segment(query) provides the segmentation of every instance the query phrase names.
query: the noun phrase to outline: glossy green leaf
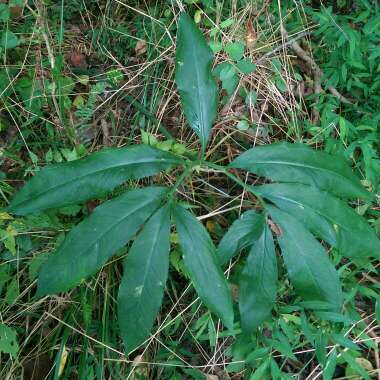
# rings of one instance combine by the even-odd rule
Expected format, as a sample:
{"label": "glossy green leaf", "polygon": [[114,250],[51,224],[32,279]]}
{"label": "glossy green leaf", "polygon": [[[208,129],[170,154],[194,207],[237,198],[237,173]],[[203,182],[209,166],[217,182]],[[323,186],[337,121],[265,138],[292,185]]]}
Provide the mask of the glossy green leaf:
{"label": "glossy green leaf", "polygon": [[259,238],[265,223],[265,219],[263,214],[258,214],[254,211],[250,210],[243,213],[239,219],[235,220],[227,232],[223,237],[219,244],[217,251],[219,261],[223,264],[227,263],[234,255],[243,249],[253,244],[253,242]]}
{"label": "glossy green leaf", "polygon": [[239,307],[241,318],[242,329],[247,333],[251,333],[261,324],[271,316],[271,312],[275,302],[276,297],[278,272],[275,248],[272,235],[268,226],[265,226],[259,239],[253,243],[244,268],[240,276],[239,287]]}
{"label": "glossy green leaf", "polygon": [[338,156],[332,156],[327,153],[315,150],[303,144],[297,143],[292,144],[285,142],[255,147],[245,152],[234,160],[229,167],[244,169],[253,173],[270,178],[277,181],[292,182],[296,182],[314,185],[319,188],[340,196],[356,198],[355,197],[369,199],[370,195],[362,186],[359,180],[348,165],[346,161]]}
{"label": "glossy green leaf", "polygon": [[104,194],[129,179],[136,179],[156,174],[160,171],[181,163],[181,159],[169,153],[144,145],[136,145],[131,147],[119,148],[108,148],[79,160],[45,167],[32,178],[16,195],[10,205],[9,211],[21,215],[53,208],[57,208],[71,204],[78,203]]}
{"label": "glossy green leaf", "polygon": [[216,255],[216,249],[209,235],[203,225],[188,211],[181,206],[177,206],[174,213],[177,231],[185,265],[189,273],[195,289],[201,299],[209,309],[217,315],[229,329],[233,329],[233,314],[232,299],[229,287],[223,273],[220,268]]}
{"label": "glossy green leaf", "polygon": [[136,233],[140,227],[162,202],[162,198],[166,195],[167,189],[159,187],[148,187],[148,188],[132,190],[125,193],[120,196],[101,205],[86,219],[71,230],[62,244],[49,258],[43,265],[39,274],[37,296],[41,296],[66,291],[77,285],[99,269],[116,251],[124,246]]}
{"label": "glossy green leaf", "polygon": [[[291,213],[297,218],[305,222],[305,218],[301,215],[305,212],[309,214],[314,211],[314,215],[306,221],[305,225],[322,238],[336,246],[339,251],[344,255],[350,257],[379,257],[380,253],[380,242],[372,228],[367,224],[366,220],[343,202],[327,193],[310,186],[298,184],[271,184],[256,188],[260,194],[288,212],[291,204],[293,209]],[[333,237],[329,229],[322,219],[317,217],[315,213],[327,221],[336,228],[337,243],[329,239]],[[299,216],[295,215],[297,208],[299,211]]]}
{"label": "glossy green leaf", "polygon": [[317,301],[329,304],[332,310],[340,310],[343,299],[338,274],[328,257],[324,249],[308,230],[307,231],[303,225],[290,215],[273,206],[267,205],[267,209],[276,224],[278,224],[281,230],[281,235],[278,236],[278,240],[290,279],[298,294],[306,301]]}
{"label": "glossy green leaf", "polygon": [[190,125],[200,139],[203,151],[205,150],[214,119],[216,117],[218,93],[216,84],[211,72],[211,67],[213,58],[213,54],[206,42],[201,32],[193,21],[186,13],[182,13],[179,20],[177,40],[176,57],[176,82],[181,99],[183,110]]}
{"label": "glossy green leaf", "polygon": [[118,315],[120,330],[128,353],[136,348],[148,338],[155,319],[161,305],[168,272],[170,244],[170,207],[167,205],[158,210],[148,221],[128,252],[124,265],[124,272],[118,295]]}

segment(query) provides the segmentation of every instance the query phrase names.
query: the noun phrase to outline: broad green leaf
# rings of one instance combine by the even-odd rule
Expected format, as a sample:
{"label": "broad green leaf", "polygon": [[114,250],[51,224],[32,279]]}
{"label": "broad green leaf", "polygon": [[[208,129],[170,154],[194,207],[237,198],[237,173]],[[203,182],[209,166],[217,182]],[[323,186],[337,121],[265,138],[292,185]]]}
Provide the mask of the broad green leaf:
{"label": "broad green leaf", "polygon": [[256,65],[250,60],[252,59],[244,59],[236,63],[239,70],[245,74],[249,74],[255,71],[256,69]]}
{"label": "broad green leaf", "polygon": [[319,301],[328,303],[331,307],[331,310],[340,310],[342,303],[342,293],[337,272],[331,263],[326,252],[310,232],[306,230],[304,226],[293,217],[273,206],[267,205],[265,206],[276,224],[278,224],[281,230],[278,240],[290,279],[298,294],[306,301]]}
{"label": "broad green leaf", "polygon": [[229,329],[233,329],[233,314],[232,299],[229,287],[223,273],[220,268],[216,255],[216,250],[210,237],[203,225],[188,211],[180,206],[176,206],[174,214],[179,241],[183,254],[183,259],[186,267],[189,272],[195,289],[201,299],[209,309],[217,315]]}
{"label": "broad green leaf", "polygon": [[224,49],[231,59],[238,61],[243,57],[244,53],[245,47],[244,43],[240,42],[231,42],[227,44]]}
{"label": "broad green leaf", "polygon": [[244,268],[240,276],[239,287],[239,307],[241,318],[242,328],[246,333],[251,334],[257,327],[271,316],[271,312],[276,299],[277,281],[278,274],[275,248],[272,235],[268,226],[265,226],[258,240],[253,243]]}
{"label": "broad green leaf", "polygon": [[149,187],[129,191],[114,199],[106,202],[95,209],[91,215],[71,230],[62,244],[49,258],[42,266],[39,274],[37,296],[41,296],[66,291],[74,287],[101,268],[104,263],[119,249],[123,247],[136,233],[140,227],[161,203],[162,199],[167,194],[167,189],[159,187]]}
{"label": "broad green leaf", "polygon": [[356,198],[355,197],[369,199],[370,195],[362,186],[359,180],[348,165],[345,160],[338,156],[332,156],[325,152],[317,151],[303,144],[297,143],[292,144],[284,142],[255,147],[245,152],[234,160],[229,167],[244,169],[253,173],[270,178],[277,181],[292,182],[314,185],[319,188],[340,196]]}
{"label": "broad green leaf", "polygon": [[126,348],[127,353],[132,351],[145,341],[148,337],[161,304],[168,273],[170,242],[170,207],[167,205],[158,210],[148,221],[128,252],[124,265],[124,272],[118,295],[118,306],[119,324]]}
{"label": "broad green leaf", "polygon": [[[274,203],[279,207],[292,214],[303,222],[309,228],[319,236],[335,246],[344,255],[350,257],[379,257],[380,253],[380,242],[373,229],[371,229],[364,218],[355,212],[355,210],[349,207],[342,201],[325,192],[310,186],[298,184],[271,184],[258,187],[257,189],[260,194]],[[331,240],[333,236],[328,227],[323,221],[324,218],[335,227],[337,239],[336,244]],[[295,215],[298,208],[299,214]],[[306,213],[307,221],[303,214]]]}
{"label": "broad green leaf", "polygon": [[203,151],[205,150],[214,119],[216,117],[218,93],[216,84],[211,72],[211,67],[213,58],[213,54],[206,42],[201,32],[193,21],[186,13],[182,13],[179,20],[177,40],[176,57],[176,82],[181,99],[183,110],[190,125],[200,139]]}
{"label": "broad green leaf", "polygon": [[260,237],[265,223],[265,219],[263,214],[258,214],[254,211],[250,210],[243,213],[239,219],[235,220],[220,242],[217,251],[219,260],[221,264],[225,264],[238,252],[252,244]]}
{"label": "broad green leaf", "polygon": [[152,175],[171,166],[180,164],[182,160],[171,154],[145,145],[136,145],[131,147],[119,148],[108,148],[79,160],[45,167],[32,178],[17,194],[10,205],[9,210],[14,213],[21,215],[53,208],[57,208],[68,205],[85,201],[104,194],[129,179],[136,179]]}

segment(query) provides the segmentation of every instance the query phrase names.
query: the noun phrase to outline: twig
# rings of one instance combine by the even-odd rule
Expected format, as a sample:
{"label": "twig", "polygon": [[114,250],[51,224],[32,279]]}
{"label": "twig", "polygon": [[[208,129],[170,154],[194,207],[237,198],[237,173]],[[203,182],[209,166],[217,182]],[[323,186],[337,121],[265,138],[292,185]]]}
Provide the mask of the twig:
{"label": "twig", "polygon": [[[295,39],[289,40],[288,33],[282,24],[281,27],[281,32],[287,41],[288,40],[290,46],[298,57],[304,61],[308,66],[313,75],[314,79],[314,93],[319,94],[323,92],[321,82],[323,75],[323,71],[319,67],[312,57],[303,49]],[[342,103],[347,104],[353,104],[350,100],[346,98],[333,86],[329,86],[328,89],[330,93],[339,99]],[[313,114],[315,119],[319,120],[319,114],[318,110],[314,109]]]}
{"label": "twig", "polygon": [[261,57],[257,60],[256,59],[255,64],[259,64],[265,61],[278,52],[291,45],[299,39],[304,37],[309,34],[308,33],[307,31],[304,31],[288,41],[276,47],[272,50],[266,53]]}

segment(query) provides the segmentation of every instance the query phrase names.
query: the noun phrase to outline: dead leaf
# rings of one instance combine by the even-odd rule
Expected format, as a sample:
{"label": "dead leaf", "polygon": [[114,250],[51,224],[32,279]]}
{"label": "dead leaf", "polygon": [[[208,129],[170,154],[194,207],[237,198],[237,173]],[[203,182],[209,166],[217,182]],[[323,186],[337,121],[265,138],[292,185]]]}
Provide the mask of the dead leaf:
{"label": "dead leaf", "polygon": [[64,345],[63,349],[59,364],[59,366],[58,377],[59,377],[63,374],[66,364],[68,356],[68,352],[65,346]]}
{"label": "dead leaf", "polygon": [[208,231],[212,233],[215,232],[215,223],[213,221],[209,220],[206,223],[206,227]]}
{"label": "dead leaf", "polygon": [[135,50],[136,56],[140,56],[146,53],[147,49],[147,44],[145,40],[140,40],[136,43]]}
{"label": "dead leaf", "polygon": [[14,6],[10,6],[10,12],[12,16],[12,18],[18,18],[22,16],[23,12],[23,7],[15,5]]}
{"label": "dead leaf", "polygon": [[252,49],[256,41],[257,36],[255,31],[253,27],[253,24],[251,19],[249,19],[246,24],[246,36],[245,34],[246,45],[248,49]]}
{"label": "dead leaf", "polygon": [[238,292],[239,290],[237,285],[231,283],[230,286],[231,294],[233,301],[237,302],[238,300]]}
{"label": "dead leaf", "polygon": [[86,56],[84,54],[77,50],[73,50],[70,55],[69,59],[70,59],[71,66],[78,68],[87,68]]}
{"label": "dead leaf", "polygon": [[281,236],[282,235],[282,231],[280,227],[272,221],[273,220],[268,219],[268,224],[273,233],[277,236]]}

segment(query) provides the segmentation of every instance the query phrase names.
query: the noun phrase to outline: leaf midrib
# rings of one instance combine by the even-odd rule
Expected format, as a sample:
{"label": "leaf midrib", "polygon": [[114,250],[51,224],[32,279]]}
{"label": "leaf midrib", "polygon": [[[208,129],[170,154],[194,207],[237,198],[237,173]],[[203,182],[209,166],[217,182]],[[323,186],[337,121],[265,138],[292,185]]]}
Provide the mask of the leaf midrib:
{"label": "leaf midrib", "polygon": [[281,161],[256,161],[252,164],[259,164],[257,165],[264,164],[283,165],[299,167],[313,169],[319,171],[325,171],[336,176],[336,175],[344,179],[357,187],[358,185],[351,181],[353,181],[354,180],[343,175],[338,171],[330,170],[332,169],[321,168],[317,166],[315,166],[287,161],[283,160]]}
{"label": "leaf midrib", "polygon": [[313,208],[309,205],[305,203],[305,204],[293,199],[289,198],[280,195],[276,195],[271,197],[281,199],[287,202],[295,204],[303,208],[306,206],[307,207],[316,212],[316,213],[342,228],[342,229],[346,231],[350,231],[350,228],[345,226],[346,225],[342,224],[335,219],[327,215],[319,210]]}
{"label": "leaf midrib", "polygon": [[203,111],[201,105],[201,98],[200,93],[201,95],[200,88],[200,75],[198,61],[196,55],[195,48],[195,42],[193,39],[193,43],[191,45],[191,49],[193,57],[193,61],[195,62],[195,70],[197,79],[196,83],[197,83],[196,89],[197,93],[198,110],[199,110],[200,121],[199,130],[201,134],[201,137],[202,145],[204,144],[205,136],[205,131],[204,118]]}
{"label": "leaf midrib", "polygon": [[[154,243],[152,243],[150,251],[145,269],[143,276],[143,280],[141,285],[144,287],[142,289],[144,293],[145,291],[145,284],[148,273],[151,268],[150,269],[150,264],[154,255],[156,244],[157,246],[158,236],[162,234],[161,233],[162,227],[161,227],[157,229],[154,238]],[[141,308],[141,304],[144,297],[140,296],[138,301],[137,302],[137,308]],[[141,317],[138,317],[139,322],[141,319]]]}
{"label": "leaf midrib", "polygon": [[326,299],[326,298],[321,290],[321,288],[313,275],[313,273],[309,264],[308,263],[307,259],[307,255],[304,254],[304,247],[298,244],[298,242],[288,230],[287,236],[288,234],[288,239],[292,240],[296,247],[299,252],[303,262],[304,262],[304,266],[306,266],[310,276],[319,294],[321,299]]}
{"label": "leaf midrib", "polygon": [[20,202],[15,204],[14,207],[18,207],[23,204],[37,199],[42,196],[43,196],[52,191],[53,191],[62,186],[66,186],[74,182],[82,179],[86,177],[101,173],[108,170],[115,169],[125,166],[125,167],[142,164],[151,163],[167,162],[168,163],[179,163],[174,159],[161,159],[159,160],[150,160],[135,162],[128,164],[123,164],[112,166],[108,166],[100,170],[96,170],[74,178],[68,181],[60,183],[47,189],[46,191],[40,192],[35,195]]}

